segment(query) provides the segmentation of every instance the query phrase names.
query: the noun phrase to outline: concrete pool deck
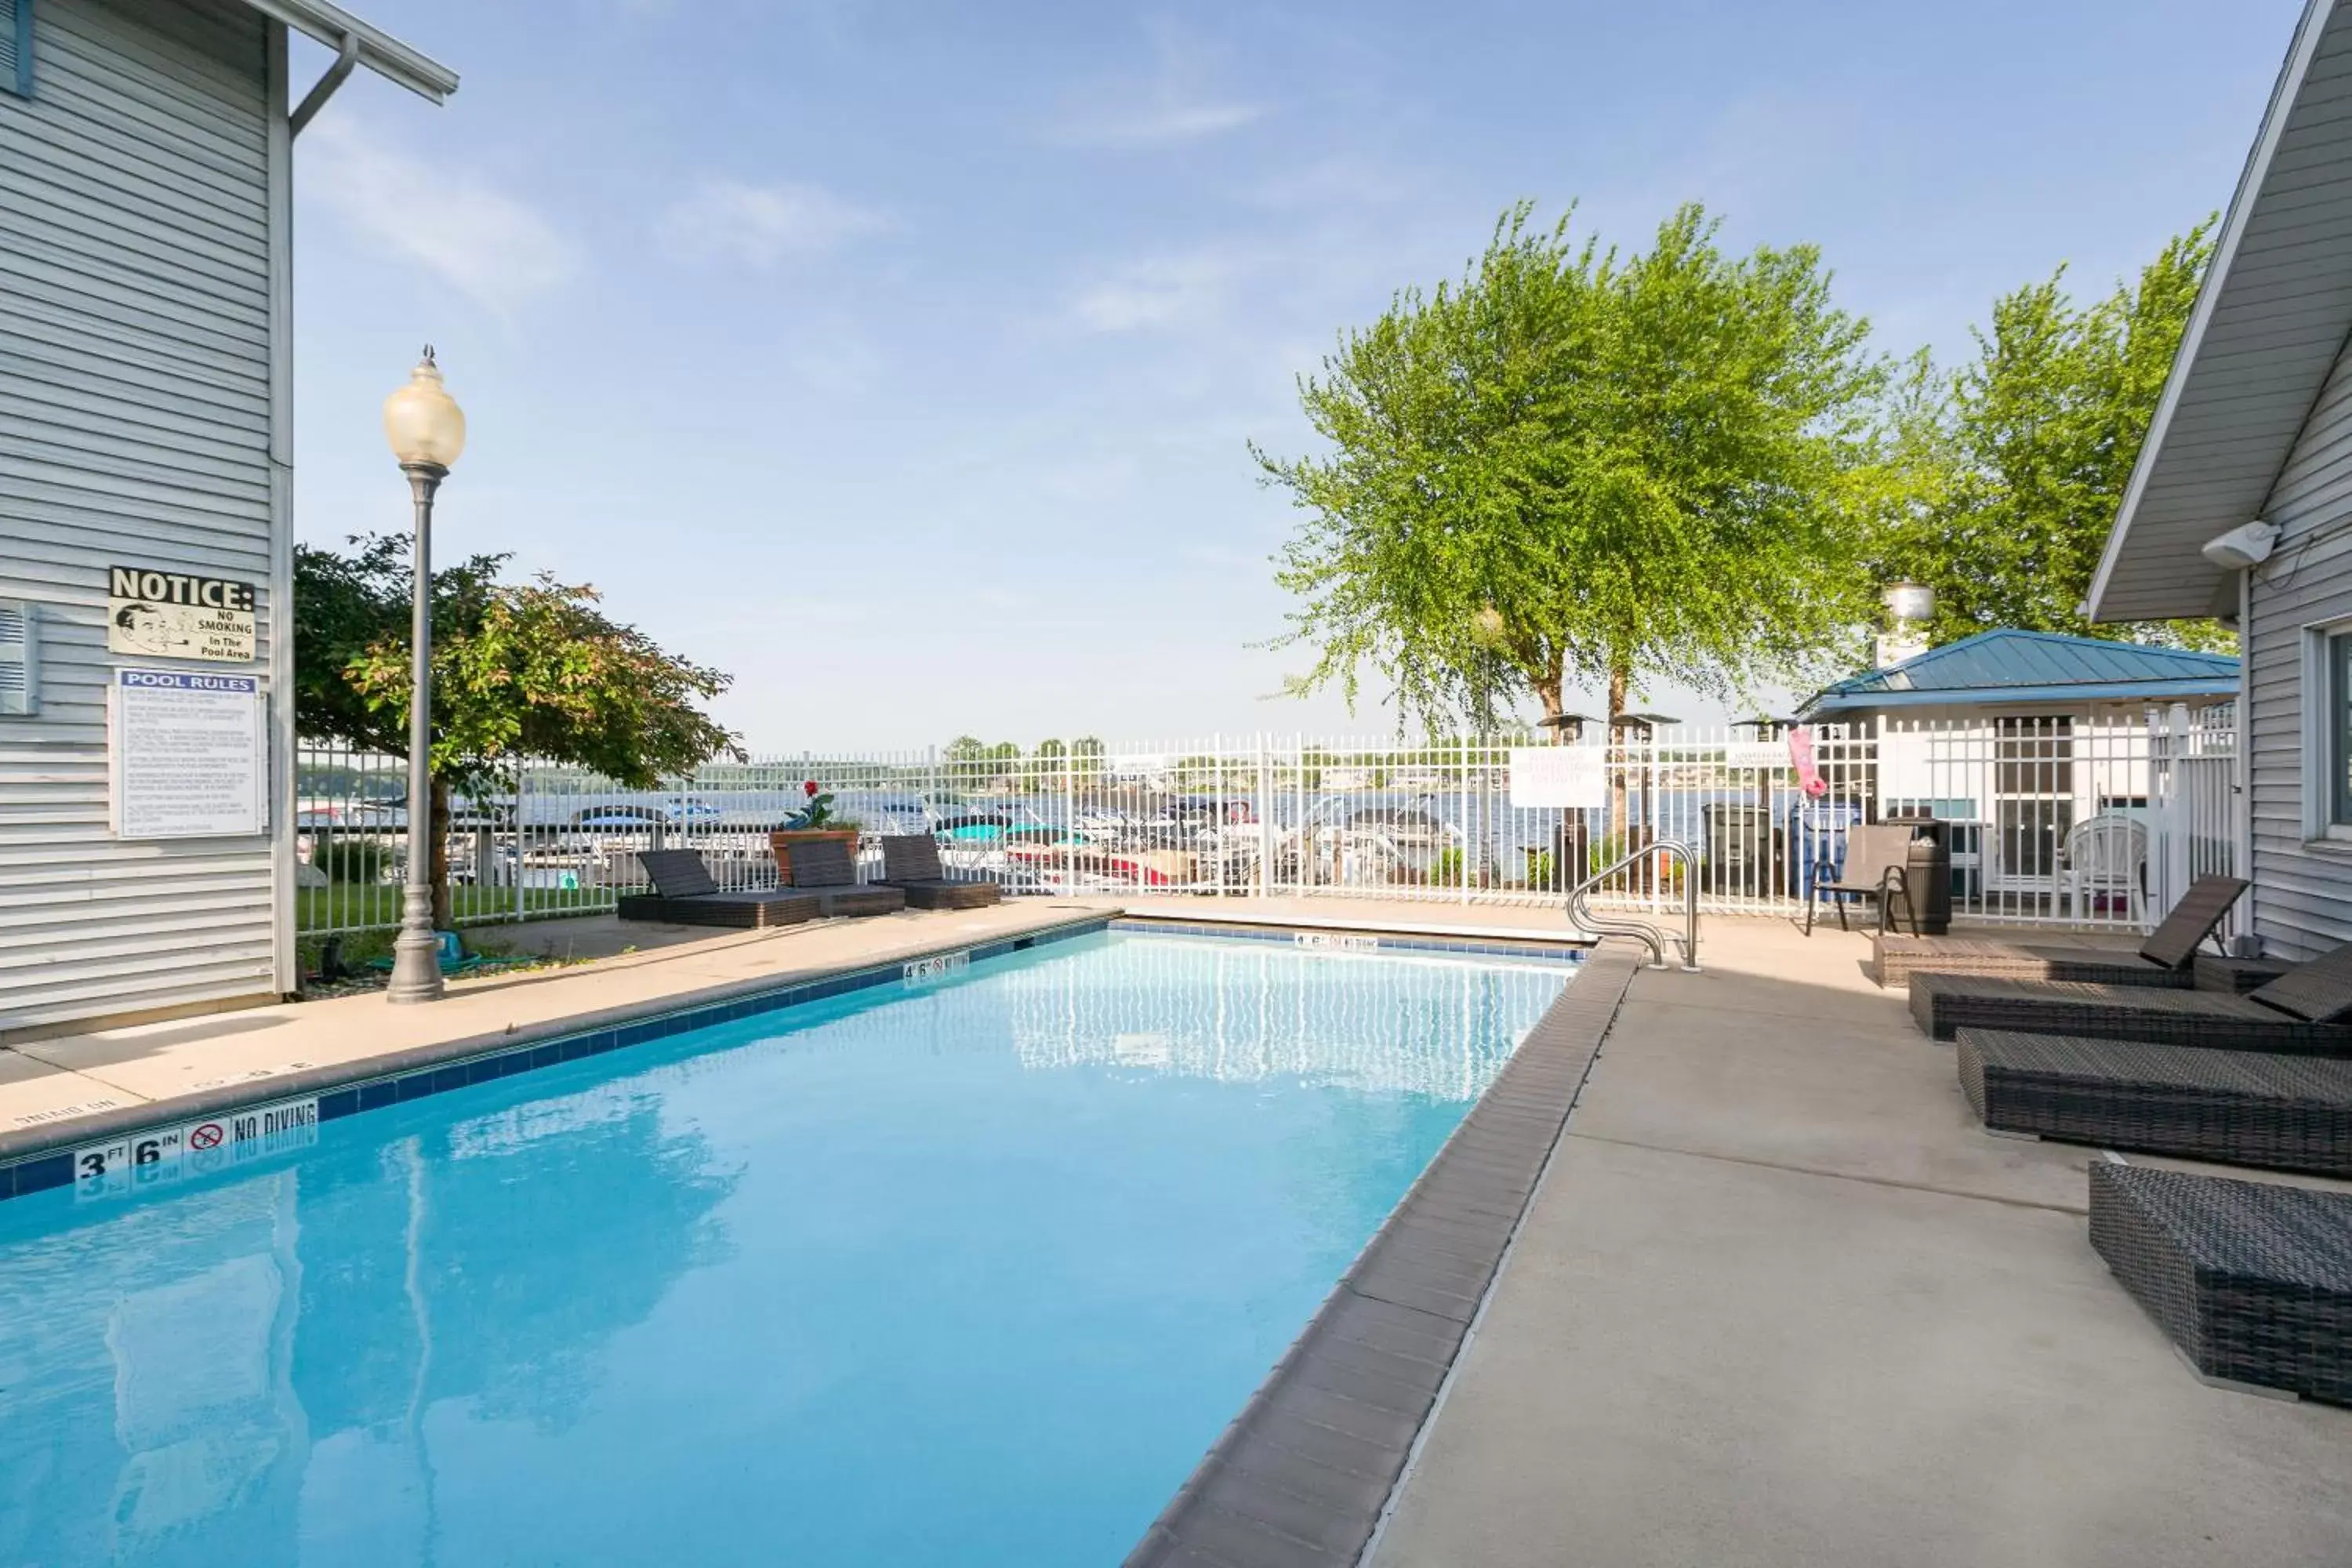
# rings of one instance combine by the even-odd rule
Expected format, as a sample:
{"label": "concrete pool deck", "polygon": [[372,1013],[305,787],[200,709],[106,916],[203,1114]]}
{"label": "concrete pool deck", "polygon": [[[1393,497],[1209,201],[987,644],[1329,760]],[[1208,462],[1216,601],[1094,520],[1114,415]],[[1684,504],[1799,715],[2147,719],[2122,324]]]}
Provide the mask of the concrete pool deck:
{"label": "concrete pool deck", "polygon": [[1869,939],[1826,930],[1808,940],[1785,921],[1708,919],[1701,930],[1706,973],[1636,975],[1369,1559],[1378,1568],[1735,1564],[1795,1568],[1881,1565],[2322,1563],[2352,1560],[2352,1412],[2228,1392],[2200,1384],[2110,1275],[2086,1240],[2086,1150],[1987,1136],[1960,1098],[1951,1049],[1916,1033],[1899,992],[1879,992],[1861,973]]}
{"label": "concrete pool deck", "polygon": [[1011,939],[1117,914],[1116,905],[1030,899],[974,910],[917,912],[813,922],[762,931],[719,931],[602,918],[514,928],[499,933],[514,951],[598,959],[593,964],[456,980],[437,1004],[394,1007],[380,991],[26,1041],[0,1048],[0,1160],[55,1144],[70,1131],[89,1136],[184,1105],[194,1110],[268,1097],[281,1083],[289,1093],[312,1093],[315,1082],[411,1059],[420,1053],[492,1047],[535,1033],[579,1028],[740,992]]}

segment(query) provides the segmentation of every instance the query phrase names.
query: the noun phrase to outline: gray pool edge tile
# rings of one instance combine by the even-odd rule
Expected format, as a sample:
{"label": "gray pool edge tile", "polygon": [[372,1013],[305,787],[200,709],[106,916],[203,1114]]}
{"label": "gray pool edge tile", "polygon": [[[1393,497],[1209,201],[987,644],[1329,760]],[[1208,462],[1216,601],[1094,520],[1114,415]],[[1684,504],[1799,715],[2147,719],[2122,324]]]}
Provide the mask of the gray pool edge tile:
{"label": "gray pool edge tile", "polygon": [[[1520,1173],[1547,1163],[1640,962],[1633,950],[1611,942],[1591,952],[1486,1093],[1508,1085],[1512,1115],[1487,1117],[1472,1129],[1481,1098],[1126,1559],[1126,1568],[1213,1561],[1289,1568],[1355,1561],[1372,1534],[1528,1203],[1534,1188]],[[1343,1468],[1298,1446],[1301,1426],[1331,1433],[1350,1457],[1343,1470],[1351,1484],[1317,1485],[1310,1495],[1278,1483],[1287,1474],[1338,1476]],[[1465,1224],[1465,1205],[1508,1224]]]}

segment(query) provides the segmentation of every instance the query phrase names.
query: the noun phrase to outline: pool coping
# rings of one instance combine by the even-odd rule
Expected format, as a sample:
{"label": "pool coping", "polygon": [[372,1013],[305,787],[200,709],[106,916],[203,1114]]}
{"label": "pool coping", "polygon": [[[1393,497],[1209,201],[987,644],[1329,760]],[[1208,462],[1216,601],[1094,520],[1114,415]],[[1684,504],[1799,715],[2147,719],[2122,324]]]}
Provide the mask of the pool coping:
{"label": "pool coping", "polygon": [[970,962],[1109,930],[1121,911],[1095,906],[1062,921],[982,941],[942,941],[896,953],[887,960],[845,963],[781,981],[771,975],[729,980],[670,994],[219,1087],[186,1095],[110,1108],[0,1133],[0,1202],[71,1184],[74,1152],[280,1103],[316,1099],[319,1122],[605,1052],[685,1031],[906,979],[911,967],[961,955]]}
{"label": "pool coping", "polygon": [[1550,963],[1584,961],[1594,950],[1593,939],[1470,935],[1457,931],[1424,931],[1286,919],[1222,919],[1213,914],[1188,917],[1129,910],[1113,916],[1113,929],[1199,937],[1273,942],[1359,952],[1435,952],[1452,956],[1507,957]]}
{"label": "pool coping", "polygon": [[1370,1542],[1492,1284],[1641,961],[1629,945],[1612,942],[1596,948],[1353,1262],[1341,1279],[1125,1560],[1126,1568],[1316,1568],[1356,1563]]}

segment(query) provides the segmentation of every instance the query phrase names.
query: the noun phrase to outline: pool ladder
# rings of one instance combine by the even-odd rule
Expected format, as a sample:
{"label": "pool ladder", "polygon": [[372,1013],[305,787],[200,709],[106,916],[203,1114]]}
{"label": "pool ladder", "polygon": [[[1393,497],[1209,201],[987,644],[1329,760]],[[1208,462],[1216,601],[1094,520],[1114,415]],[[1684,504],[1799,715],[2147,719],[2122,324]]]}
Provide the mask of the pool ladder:
{"label": "pool ladder", "polygon": [[[1643,942],[1651,951],[1651,969],[1669,968],[1666,953],[1667,942],[1679,940],[1684,972],[1698,973],[1698,890],[1693,853],[1688,844],[1674,839],[1657,839],[1631,853],[1581,882],[1567,898],[1567,916],[1572,928],[1597,937],[1623,936]],[[1651,856],[1668,856],[1681,866],[1684,898],[1684,932],[1678,940],[1651,922],[1620,915],[1597,915],[1589,908],[1589,895],[1604,881]]]}

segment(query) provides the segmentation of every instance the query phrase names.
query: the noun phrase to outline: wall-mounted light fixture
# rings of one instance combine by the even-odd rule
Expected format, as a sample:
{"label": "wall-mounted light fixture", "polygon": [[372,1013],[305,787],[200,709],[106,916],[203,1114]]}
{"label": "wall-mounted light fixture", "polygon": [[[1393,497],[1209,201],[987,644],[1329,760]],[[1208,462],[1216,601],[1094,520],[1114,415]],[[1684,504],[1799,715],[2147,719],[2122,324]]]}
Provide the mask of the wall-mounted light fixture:
{"label": "wall-mounted light fixture", "polygon": [[2264,520],[2257,519],[2218,536],[2202,546],[2201,552],[2208,561],[2226,571],[2242,570],[2259,564],[2267,559],[2276,546],[2281,531],[2277,526]]}

